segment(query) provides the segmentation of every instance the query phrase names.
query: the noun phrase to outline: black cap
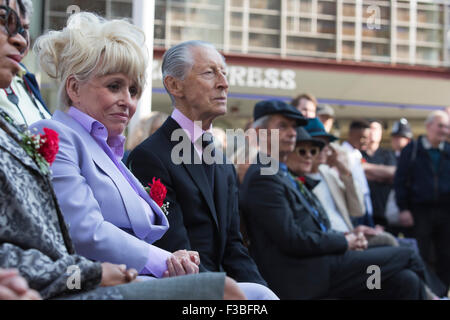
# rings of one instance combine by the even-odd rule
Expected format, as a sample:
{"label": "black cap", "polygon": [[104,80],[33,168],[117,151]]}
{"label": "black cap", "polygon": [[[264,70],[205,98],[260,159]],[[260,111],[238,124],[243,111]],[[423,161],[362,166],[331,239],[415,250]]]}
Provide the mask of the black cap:
{"label": "black cap", "polygon": [[401,118],[400,120],[395,122],[392,127],[391,136],[400,136],[405,137],[411,139],[413,138],[413,134],[408,122],[406,118]]}
{"label": "black cap", "polygon": [[297,127],[296,131],[297,131],[296,143],[306,142],[310,142],[321,149],[325,146],[325,143],[322,141],[314,138],[302,127]]}
{"label": "black cap", "polygon": [[254,119],[255,121],[260,118],[269,115],[276,114],[280,114],[286,117],[297,120],[297,126],[302,126],[306,125],[308,120],[294,107],[280,100],[264,100],[266,101],[261,101],[256,104],[254,108]]}

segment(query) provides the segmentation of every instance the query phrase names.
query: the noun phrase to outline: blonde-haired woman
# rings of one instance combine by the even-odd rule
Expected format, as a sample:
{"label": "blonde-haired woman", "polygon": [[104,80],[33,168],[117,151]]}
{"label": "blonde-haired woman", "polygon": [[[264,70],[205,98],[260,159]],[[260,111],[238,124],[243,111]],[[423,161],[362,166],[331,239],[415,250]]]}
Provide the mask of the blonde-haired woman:
{"label": "blonde-haired woman", "polygon": [[93,260],[124,264],[137,270],[142,275],[148,275],[156,278],[198,273],[199,256],[197,252],[182,250],[172,253],[151,245],[165,233],[169,226],[165,213],[121,162],[125,138],[122,134],[135,111],[146,81],[145,72],[148,62],[144,33],[140,29],[123,20],[105,20],[91,13],[79,13],[70,17],[66,28],[60,31],[51,31],[38,39],[34,49],[45,72],[60,81],[59,97],[62,110],[56,111],[52,119],[37,122],[33,127],[41,131],[45,126],[59,132],[60,148],[52,167],[52,181],[77,252]]}

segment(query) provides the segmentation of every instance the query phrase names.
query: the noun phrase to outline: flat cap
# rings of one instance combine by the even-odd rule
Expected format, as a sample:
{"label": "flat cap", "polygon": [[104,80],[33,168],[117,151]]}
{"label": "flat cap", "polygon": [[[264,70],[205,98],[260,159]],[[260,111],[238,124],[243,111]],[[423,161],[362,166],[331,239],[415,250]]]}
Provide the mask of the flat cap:
{"label": "flat cap", "polygon": [[298,126],[302,126],[306,125],[308,120],[294,107],[280,100],[266,100],[256,103],[254,109],[254,120],[256,120],[267,115],[280,114],[288,118],[295,119]]}

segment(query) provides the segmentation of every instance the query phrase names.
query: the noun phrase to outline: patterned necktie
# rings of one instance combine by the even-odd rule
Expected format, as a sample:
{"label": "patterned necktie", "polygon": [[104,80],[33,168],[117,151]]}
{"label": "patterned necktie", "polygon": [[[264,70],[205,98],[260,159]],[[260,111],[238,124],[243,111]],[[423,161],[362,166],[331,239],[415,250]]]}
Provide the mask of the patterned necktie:
{"label": "patterned necktie", "polygon": [[[205,163],[204,158],[205,160],[205,156],[209,157],[210,155],[214,158],[215,154],[215,150],[213,148],[212,151],[205,154],[205,149],[209,146],[214,143],[214,140],[212,134],[208,132],[205,132],[202,136],[202,146],[203,150],[202,157],[202,163],[205,169],[206,174],[212,191],[214,192],[214,175],[215,163],[209,164]],[[208,152],[209,150],[211,148],[208,148]],[[210,161],[207,162],[210,163]]]}

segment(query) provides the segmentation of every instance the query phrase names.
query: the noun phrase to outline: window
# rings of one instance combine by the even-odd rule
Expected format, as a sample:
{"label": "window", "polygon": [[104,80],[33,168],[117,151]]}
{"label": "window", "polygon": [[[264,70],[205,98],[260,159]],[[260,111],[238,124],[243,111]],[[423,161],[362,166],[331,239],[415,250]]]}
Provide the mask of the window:
{"label": "window", "polygon": [[49,9],[45,13],[44,28],[47,30],[51,29],[56,30],[60,29],[65,26],[68,17],[67,10],[69,7],[74,5],[79,7],[83,11],[87,11],[94,12],[106,18],[132,18],[132,0],[46,0],[45,7]]}
{"label": "window", "polygon": [[280,18],[281,17],[277,16],[258,14],[250,14],[250,18],[249,23],[250,28],[254,28],[269,29],[278,30],[280,27]]}
{"label": "window", "polygon": [[[207,0],[185,1],[176,0],[168,1],[158,0],[155,5],[159,7],[158,12],[165,12],[165,16],[170,16],[170,21],[166,21],[160,20],[165,29],[170,34],[165,34],[165,40],[158,43],[169,47],[182,41],[195,40],[201,40],[210,42],[219,48],[223,48],[224,36],[224,6],[223,1],[213,0]],[[230,23],[232,24],[239,20],[239,16],[237,14]],[[158,23],[155,20],[155,25]]]}
{"label": "window", "polygon": [[[450,65],[450,59],[450,26],[444,26],[444,21],[450,21],[450,6],[427,1],[417,0],[417,6],[411,7],[409,0],[397,0],[392,10],[393,2],[388,0],[364,0],[360,2],[353,0],[231,0],[227,1],[211,0],[156,0],[155,27],[155,44],[167,47],[182,41],[197,38],[211,42],[220,48],[239,53],[278,54],[285,56],[304,56],[333,59],[357,60],[388,63],[434,65]],[[444,48],[444,35],[448,32],[447,48]],[[391,13],[393,9],[396,22],[392,21]],[[445,10],[449,15],[448,19],[444,19]],[[92,6],[99,5],[93,0]],[[127,1],[112,1],[121,3]],[[124,7],[120,12],[126,12]],[[171,21],[165,21],[168,16]]]}
{"label": "window", "polygon": [[279,10],[280,10],[280,7],[281,1],[277,0],[250,0],[250,8],[260,9]]}

